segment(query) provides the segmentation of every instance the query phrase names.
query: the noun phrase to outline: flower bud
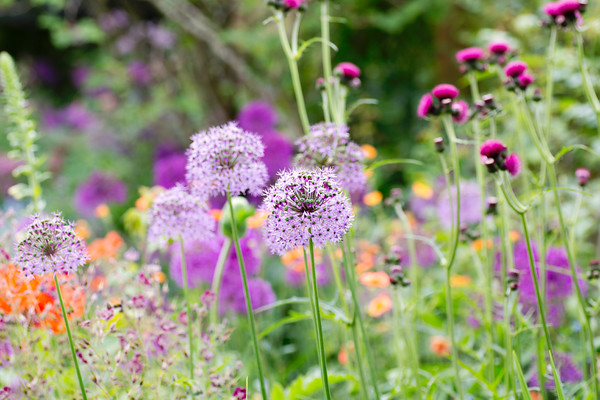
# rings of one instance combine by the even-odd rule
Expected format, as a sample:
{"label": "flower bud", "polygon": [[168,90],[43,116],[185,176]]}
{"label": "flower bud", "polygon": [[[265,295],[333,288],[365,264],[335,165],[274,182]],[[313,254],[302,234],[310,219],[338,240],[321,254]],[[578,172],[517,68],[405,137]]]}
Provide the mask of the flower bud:
{"label": "flower bud", "polygon": [[443,153],[445,149],[444,139],[442,137],[438,137],[434,139],[434,143],[435,149],[438,153]]}

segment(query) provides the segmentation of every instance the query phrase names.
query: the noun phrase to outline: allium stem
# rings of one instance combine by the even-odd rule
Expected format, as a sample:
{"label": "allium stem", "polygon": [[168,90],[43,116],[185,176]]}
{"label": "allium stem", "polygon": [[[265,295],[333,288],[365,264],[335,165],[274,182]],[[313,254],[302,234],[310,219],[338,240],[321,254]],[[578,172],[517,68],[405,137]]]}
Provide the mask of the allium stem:
{"label": "allium stem", "polygon": [[218,303],[220,290],[224,268],[229,254],[232,246],[232,242],[230,238],[226,237],[221,249],[217,262],[213,279],[211,286],[211,291],[215,294],[215,299],[212,305],[210,313],[210,319],[213,324],[216,324],[218,321]]}
{"label": "allium stem", "polygon": [[548,169],[552,191],[554,195],[555,205],[558,215],[563,239],[567,253],[571,275],[575,289],[578,302],[580,309],[582,326],[586,333],[590,352],[591,361],[592,379],[594,383],[594,398],[598,400],[600,395],[600,389],[598,379],[598,369],[596,361],[596,348],[594,344],[594,338],[590,324],[590,316],[586,306],[585,299],[582,292],[577,275],[575,255],[572,246],[567,230],[561,206],[560,199],[558,192],[555,168],[553,164],[549,164]]}
{"label": "allium stem", "polygon": [[377,400],[379,400],[380,396],[374,364],[362,315],[356,287],[356,277],[354,273],[355,270],[353,266],[354,265],[351,258],[351,250],[348,238],[345,239],[347,250],[344,246],[344,242],[341,243],[341,247],[344,254],[345,264],[344,264],[347,282],[350,289],[354,305],[354,319],[358,324],[360,329],[367,358],[367,362],[374,392]]}
{"label": "allium stem", "polygon": [[[310,270],[312,267],[310,263],[309,265],[306,248],[303,248],[304,263],[305,267],[306,278],[307,290],[309,297],[311,305],[311,313],[313,316],[313,326],[315,337],[315,339],[318,343],[319,337],[319,332],[317,328],[316,320],[314,317],[316,314],[314,297],[312,289],[312,280]],[[317,346],[317,355],[320,361],[321,359],[321,351],[319,346]]]}
{"label": "allium stem", "polygon": [[[277,11],[275,18],[278,30],[280,41],[284,51],[285,56],[287,60],[292,80],[298,111],[304,134],[308,134],[310,130],[310,126],[301,85],[297,61],[297,49],[292,49],[289,42],[284,24],[285,16],[282,11]],[[297,16],[296,25],[294,29],[294,35],[298,35],[298,27],[300,20],[300,13],[295,13]],[[297,37],[292,38],[293,43],[297,43]]]}
{"label": "allium stem", "polygon": [[[460,166],[456,143],[456,137],[450,116],[444,116],[442,119],[450,144],[452,164],[454,176],[456,194],[455,205],[455,221],[453,228],[451,244],[448,250],[447,263],[445,266],[446,272],[446,307],[451,343],[451,357],[459,399],[462,400],[465,398],[460,377],[459,360],[459,353],[455,335],[453,297],[452,297],[450,280],[451,278],[451,271],[456,255],[459,242],[460,230]],[[449,182],[450,177],[446,176],[447,182]],[[451,199],[452,195],[449,191],[448,195]]]}
{"label": "allium stem", "polygon": [[[398,308],[402,318],[402,326],[405,337],[406,349],[408,350],[410,363],[415,381],[418,400],[422,398],[421,381],[420,383],[419,369],[418,348],[413,337],[415,331],[412,327],[412,324],[404,303],[401,290],[396,289],[394,294],[395,296],[395,301],[394,308]],[[398,328],[398,326],[394,326],[394,330]]]}
{"label": "allium stem", "polygon": [[195,376],[194,371],[194,357],[193,334],[192,330],[193,322],[191,309],[191,305],[189,293],[187,273],[186,263],[185,258],[185,252],[183,236],[179,235],[180,248],[181,254],[181,266],[183,285],[184,296],[186,303],[187,322],[188,334],[189,354],[189,358],[190,380],[193,381]]}
{"label": "allium stem", "polygon": [[336,101],[338,100],[334,98],[331,82],[332,74],[332,70],[330,48],[330,37],[329,24],[330,20],[329,11],[329,0],[325,0],[321,2],[321,15],[320,19],[321,25],[321,44],[322,54],[323,72],[325,83],[325,88],[328,100],[328,105],[331,110],[333,120],[339,124],[344,123],[337,113]]}
{"label": "allium stem", "polygon": [[[420,299],[420,291],[419,266],[417,256],[416,245],[413,231],[407,216],[406,215],[401,204],[397,204],[394,208],[396,213],[399,218],[406,237],[410,259],[410,271],[411,287],[413,288],[414,306],[413,324],[418,321],[418,315]],[[416,339],[418,348],[418,336]]]}
{"label": "allium stem", "polygon": [[511,391],[514,393],[514,398],[517,399],[516,386],[514,379],[514,375],[512,354],[513,350],[512,341],[511,314],[511,298],[510,293],[506,292],[504,304],[504,311],[505,357],[505,371],[507,395],[506,398],[508,398]]}
{"label": "allium stem", "polygon": [[59,283],[56,274],[54,274],[54,280],[61,308],[69,342],[74,363],[79,384],[83,400],[87,400],[87,397],[83,381],[80,370],[76,353],[68,320],[68,316],[65,307]]}
{"label": "allium stem", "polygon": [[582,82],[586,97],[591,106],[595,113],[597,118],[597,130],[600,135],[600,101],[595,91],[590,78],[588,74],[587,68],[585,64],[585,57],[583,43],[583,36],[581,31],[577,29],[576,33],[578,52],[578,56],[579,66],[582,78]]}
{"label": "allium stem", "polygon": [[259,376],[262,399],[267,400],[268,399],[264,380],[255,325],[254,317],[252,307],[251,299],[248,287],[247,276],[242,252],[240,247],[237,228],[237,223],[235,217],[233,206],[230,193],[227,191],[227,199],[229,207],[231,219],[233,240],[235,246],[243,284],[249,325],[257,364],[257,371]]}
{"label": "allium stem", "polygon": [[314,300],[314,305],[313,310],[314,314],[313,318],[315,322],[317,332],[317,343],[319,350],[321,372],[325,397],[327,400],[331,400],[331,394],[329,386],[328,374],[327,369],[323,334],[321,320],[317,281],[316,274],[314,251],[314,247],[312,237],[309,241],[309,249],[312,274],[311,285],[312,283],[312,293]]}

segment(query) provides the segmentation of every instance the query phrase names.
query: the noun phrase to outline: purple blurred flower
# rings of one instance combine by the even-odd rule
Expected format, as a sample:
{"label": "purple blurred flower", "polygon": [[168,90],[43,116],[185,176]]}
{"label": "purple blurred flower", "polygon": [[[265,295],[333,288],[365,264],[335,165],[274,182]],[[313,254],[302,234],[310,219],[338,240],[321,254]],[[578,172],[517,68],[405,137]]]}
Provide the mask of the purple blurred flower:
{"label": "purple blurred flower", "polygon": [[176,35],[172,32],[164,27],[150,22],[147,26],[147,36],[151,44],[156,47],[164,50],[172,47],[176,39]]}
{"label": "purple blurred flower", "polygon": [[278,119],[276,111],[268,102],[262,101],[253,101],[246,104],[239,113],[237,119],[241,128],[247,131],[263,135],[274,130]]}
{"label": "purple blurred flower", "polygon": [[51,218],[41,218],[37,215],[33,217],[33,222],[27,227],[25,239],[16,245],[15,264],[23,272],[26,277],[30,277],[34,275],[40,276],[50,273],[59,274],[74,273],[80,267],[86,264],[89,257],[83,240],[75,235],[73,223],[65,221],[59,213],[54,213]]}
{"label": "purple blurred flower", "polygon": [[152,75],[150,70],[148,66],[143,62],[139,60],[135,60],[128,64],[128,73],[130,78],[134,85],[141,87],[148,85],[152,79]]}
{"label": "purple blurred flower", "polygon": [[168,189],[174,186],[178,183],[184,183],[185,181],[187,158],[184,152],[179,153],[175,152],[162,157],[157,157],[153,167],[154,179],[154,184],[162,186]]}
{"label": "purple blurred flower", "polygon": [[59,75],[57,71],[50,61],[45,59],[38,59],[33,62],[32,69],[33,78],[37,81],[47,85],[54,86],[59,82]]}
{"label": "purple blurred flower", "polygon": [[94,116],[81,102],[75,101],[70,104],[63,110],[62,114],[63,122],[73,128],[79,130],[83,130],[91,126],[96,120]]}
{"label": "purple blurred flower", "polygon": [[130,22],[128,14],[124,10],[116,9],[101,15],[98,20],[99,24],[103,31],[107,33],[111,33],[119,29],[123,29],[127,27]]}
{"label": "purple blurred flower", "polygon": [[75,66],[71,71],[71,80],[76,88],[80,88],[84,85],[88,78],[90,70],[88,66],[79,65],[81,66]]}
{"label": "purple blurred flower", "polygon": [[64,114],[62,110],[58,110],[53,108],[46,108],[41,111],[40,122],[43,130],[51,130],[57,128],[64,123]]}
{"label": "purple blurred flower", "polygon": [[294,161],[295,166],[308,169],[330,167],[341,186],[351,192],[364,190],[366,183],[363,164],[364,154],[360,146],[350,140],[349,129],[346,125],[338,125],[334,123],[322,123],[311,126],[309,134],[297,140],[298,153]]}
{"label": "purple blurred flower", "polygon": [[[285,272],[285,279],[288,284],[292,286],[303,286],[306,280],[306,275],[305,268],[303,260],[298,260],[298,264],[291,265],[286,267]],[[320,263],[317,258],[316,262],[316,268],[317,284],[322,286],[326,285],[330,282],[330,278],[327,269],[326,265],[322,260]]]}
{"label": "purple blurred flower", "polygon": [[193,136],[191,145],[187,152],[188,160],[186,178],[195,194],[211,197],[216,195],[228,193],[233,196],[248,193],[255,195],[260,194],[268,178],[266,166],[262,161],[264,153],[264,146],[259,136],[248,132],[240,128],[236,122],[231,122],[221,126],[210,128]]}
{"label": "purple blurred flower", "polygon": [[291,166],[294,153],[294,147],[289,139],[282,134],[276,131],[271,131],[263,134],[262,139],[265,149],[263,160],[266,166],[271,181],[274,181],[278,172],[287,169]]}
{"label": "purple blurred flower", "polygon": [[353,221],[352,208],[349,198],[344,193],[331,169],[315,169],[311,170],[296,169],[282,172],[276,183],[265,192],[264,208],[269,214],[266,225],[265,236],[268,246],[272,252],[282,255],[287,251],[295,248],[308,246],[310,238],[319,247],[331,242],[336,243],[340,241],[349,229]]}
{"label": "purple blurred flower", "polygon": [[[248,282],[248,287],[252,305],[252,309],[256,309],[273,303],[276,299],[273,289],[269,283],[260,278],[250,278]],[[238,313],[243,314],[247,313],[247,309],[244,295],[243,286],[237,286],[237,290],[230,290],[236,287],[234,284],[228,283],[228,279],[224,278],[223,283],[228,290],[224,290],[223,292],[228,294],[220,304],[220,311],[223,312],[228,309],[232,310]]]}
{"label": "purple blurred flower", "polygon": [[74,198],[77,211],[86,216],[92,216],[94,211],[98,205],[106,203],[121,203],[125,201],[127,197],[127,189],[124,183],[112,176],[100,171],[94,171],[86,181],[80,184],[75,193]]}
{"label": "purple blurred flower", "polygon": [[210,239],[214,234],[215,220],[206,212],[206,205],[195,196],[191,195],[183,185],[178,185],[158,195],[153,202],[148,214],[148,240],[155,243],[159,246],[164,246],[169,239],[176,240],[181,236],[190,241],[197,239],[202,240]]}
{"label": "purple blurred flower", "polygon": [[[475,182],[466,181],[460,183],[460,224],[478,224],[481,220],[481,195],[479,186]],[[444,227],[449,228],[452,224],[452,220],[456,217],[450,208],[450,197],[445,190],[439,197],[437,204],[437,213],[439,220]],[[452,201],[454,206],[456,205],[456,187],[452,185],[451,190]]]}

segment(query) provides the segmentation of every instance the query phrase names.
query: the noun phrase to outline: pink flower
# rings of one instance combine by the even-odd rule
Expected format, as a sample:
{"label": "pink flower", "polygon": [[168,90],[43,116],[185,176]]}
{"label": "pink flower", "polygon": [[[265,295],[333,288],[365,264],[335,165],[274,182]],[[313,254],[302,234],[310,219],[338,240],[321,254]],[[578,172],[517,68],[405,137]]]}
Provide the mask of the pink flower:
{"label": "pink flower", "polygon": [[573,13],[580,10],[581,5],[578,0],[563,0],[556,2],[555,8],[559,15],[564,15],[569,13]]}
{"label": "pink flower", "polygon": [[[354,64],[349,62],[341,62],[343,63],[339,63],[334,69],[334,72],[340,73],[342,75],[346,78],[353,79],[353,78],[357,78],[360,76],[361,72],[360,68]],[[287,0],[290,1],[294,1],[292,0]]]}
{"label": "pink flower", "polygon": [[432,91],[433,95],[437,98],[441,100],[446,99],[452,99],[456,98],[459,94],[459,90],[454,86],[450,84],[440,84],[435,87]]}
{"label": "pink flower", "polygon": [[544,5],[544,12],[548,15],[554,17],[559,16],[557,15],[561,14],[559,10],[559,1],[555,1],[557,2],[551,2]]}
{"label": "pink flower", "polygon": [[284,0],[285,6],[288,8],[292,9],[296,9],[302,6],[305,1],[306,0]]}
{"label": "pink flower", "polygon": [[578,184],[582,187],[586,185],[589,180],[591,175],[589,170],[584,168],[579,168],[575,171],[575,175],[578,181]]}
{"label": "pink flower", "polygon": [[417,110],[417,117],[423,119],[427,117],[427,116],[430,112],[433,105],[433,98],[431,94],[429,93],[425,93],[421,98],[418,105]]}
{"label": "pink flower", "polygon": [[452,108],[453,113],[452,118],[456,123],[462,124],[466,122],[469,118],[469,105],[465,101],[461,100],[453,103]]}
{"label": "pink flower", "polygon": [[478,47],[471,47],[458,51],[455,55],[456,59],[459,63],[463,63],[478,60],[483,58],[484,54],[483,50]]}
{"label": "pink flower", "polygon": [[490,158],[494,158],[501,154],[502,152],[506,150],[506,146],[499,140],[494,139],[490,139],[483,142],[480,148],[480,155]]}
{"label": "pink flower", "polygon": [[521,161],[517,154],[513,153],[512,153],[506,158],[505,163],[505,165],[507,170],[511,175],[516,177],[520,174],[521,170]]}
{"label": "pink flower", "polygon": [[521,88],[527,88],[534,80],[533,76],[532,76],[526,72],[523,72],[518,78]]}
{"label": "pink flower", "polygon": [[507,53],[510,49],[510,45],[507,42],[503,41],[494,41],[489,43],[488,48],[490,52],[497,54],[503,54]]}
{"label": "pink flower", "polygon": [[517,77],[523,73],[528,67],[526,63],[522,61],[513,61],[506,66],[504,71],[507,77],[513,77],[513,78]]}

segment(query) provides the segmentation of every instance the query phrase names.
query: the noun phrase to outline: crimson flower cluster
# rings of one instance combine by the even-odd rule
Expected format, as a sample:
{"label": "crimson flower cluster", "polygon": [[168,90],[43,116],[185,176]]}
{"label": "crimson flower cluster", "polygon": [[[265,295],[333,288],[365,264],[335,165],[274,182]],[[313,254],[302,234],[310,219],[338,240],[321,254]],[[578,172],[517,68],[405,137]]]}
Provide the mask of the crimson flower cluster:
{"label": "crimson flower cluster", "polygon": [[508,171],[513,176],[517,176],[521,170],[521,161],[517,154],[514,153],[508,154],[506,146],[500,140],[490,139],[483,142],[480,148],[481,161],[487,168],[489,172],[493,173],[499,171],[497,170]]}
{"label": "crimson flower cluster", "polygon": [[432,92],[424,94],[421,98],[417,108],[417,116],[422,119],[443,114],[450,114],[455,122],[460,123],[464,123],[470,118],[469,107],[466,102],[461,100],[455,101],[459,94],[459,90],[454,86],[450,84],[440,84],[433,88]]}

